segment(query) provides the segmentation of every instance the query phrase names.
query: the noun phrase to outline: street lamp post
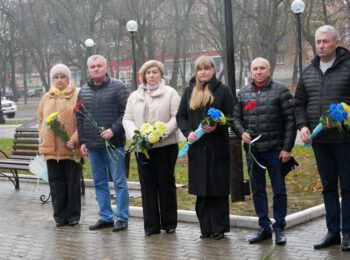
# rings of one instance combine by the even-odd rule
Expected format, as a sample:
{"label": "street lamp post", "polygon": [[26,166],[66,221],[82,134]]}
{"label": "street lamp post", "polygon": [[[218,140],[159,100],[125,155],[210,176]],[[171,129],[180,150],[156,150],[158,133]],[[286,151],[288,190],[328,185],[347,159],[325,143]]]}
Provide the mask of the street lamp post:
{"label": "street lamp post", "polygon": [[89,38],[84,41],[86,42],[84,42],[87,50],[87,54],[89,58],[90,57],[92,53],[92,47],[94,47],[95,43],[93,39]]}
{"label": "street lamp post", "polygon": [[[230,179],[231,201],[244,201],[245,197],[243,168],[242,151],[242,147],[240,139],[231,131],[229,136],[230,152]],[[228,82],[228,84],[231,88],[234,98],[236,95],[235,63],[234,50],[233,29],[232,8],[232,4],[231,0],[224,0],[225,18],[226,49]]]}
{"label": "street lamp post", "polygon": [[126,25],[126,27],[127,31],[131,34],[132,46],[133,67],[133,81],[132,86],[135,91],[137,88],[137,71],[136,58],[135,41],[134,36],[135,38],[135,32],[137,32],[138,26],[137,22],[133,20],[129,20]]}
{"label": "street lamp post", "polygon": [[2,106],[1,102],[2,98],[1,87],[0,89],[0,124],[4,124],[5,122],[4,114],[2,110]]}
{"label": "street lamp post", "polygon": [[297,28],[298,40],[297,38],[298,44],[298,53],[299,59],[298,57],[299,63],[299,78],[303,77],[302,76],[302,51],[301,32],[301,20],[300,15],[304,12],[305,8],[305,3],[301,0],[294,0],[291,5],[291,9],[294,14],[296,15],[297,23]]}
{"label": "street lamp post", "polygon": [[[89,38],[87,39],[86,39],[84,43],[86,48],[86,50],[87,60],[92,54],[92,49],[95,45],[95,43],[93,39]],[[86,67],[85,74],[86,79],[88,79],[88,76],[87,69]],[[86,61],[84,64],[87,66]]]}

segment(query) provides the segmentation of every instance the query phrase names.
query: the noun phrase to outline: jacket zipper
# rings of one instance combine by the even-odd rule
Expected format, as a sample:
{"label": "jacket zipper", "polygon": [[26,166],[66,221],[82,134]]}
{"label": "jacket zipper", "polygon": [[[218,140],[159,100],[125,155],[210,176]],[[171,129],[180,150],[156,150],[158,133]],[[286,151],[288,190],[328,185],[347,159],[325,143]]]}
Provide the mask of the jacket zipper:
{"label": "jacket zipper", "polygon": [[[257,95],[257,102],[256,100],[257,106],[255,107],[258,107],[260,99],[261,91],[259,88]],[[257,124],[258,128],[257,126],[257,130],[258,132],[260,122],[259,119],[259,113],[256,113],[257,117]],[[261,142],[257,142],[259,145],[259,151],[261,151]]]}
{"label": "jacket zipper", "polygon": [[[54,133],[55,145],[55,149],[56,159],[57,163],[59,161],[58,156],[57,142],[57,138],[55,134]],[[58,97],[56,97],[55,101],[55,105],[56,111],[54,112],[58,112],[59,110],[58,111],[59,107],[58,102]],[[59,117],[59,114],[58,115]]]}

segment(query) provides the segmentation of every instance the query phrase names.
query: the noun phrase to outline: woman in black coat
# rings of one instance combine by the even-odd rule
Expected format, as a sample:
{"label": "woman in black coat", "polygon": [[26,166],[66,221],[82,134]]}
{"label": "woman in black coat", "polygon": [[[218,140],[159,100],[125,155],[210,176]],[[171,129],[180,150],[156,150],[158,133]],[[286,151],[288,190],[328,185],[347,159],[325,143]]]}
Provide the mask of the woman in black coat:
{"label": "woman in black coat", "polygon": [[[201,233],[201,238],[212,237],[216,239],[220,239],[224,237],[224,232],[229,232],[229,203],[228,199],[229,189],[229,179],[230,157],[229,150],[228,129],[226,126],[216,125],[210,126],[204,125],[203,128],[206,134],[196,142],[191,145],[188,151],[189,194],[197,195],[196,206],[196,212],[200,223]],[[180,129],[184,135],[190,141],[198,140],[195,131],[206,115],[210,107],[218,109],[226,115],[231,117],[233,112],[233,96],[229,88],[216,79],[215,63],[211,57],[201,56],[196,60],[195,67],[195,75],[191,80],[188,88],[186,88],[181,100],[177,115],[177,122]]]}

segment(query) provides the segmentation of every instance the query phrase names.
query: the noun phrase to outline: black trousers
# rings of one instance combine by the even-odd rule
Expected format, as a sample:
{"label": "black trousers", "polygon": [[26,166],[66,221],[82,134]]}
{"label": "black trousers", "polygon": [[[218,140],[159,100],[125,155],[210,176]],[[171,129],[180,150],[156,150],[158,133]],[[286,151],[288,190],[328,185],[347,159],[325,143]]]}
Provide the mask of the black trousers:
{"label": "black trousers", "polygon": [[151,232],[160,231],[160,229],[166,230],[176,228],[177,224],[177,204],[175,178],[174,174],[178,151],[178,145],[175,144],[170,145],[158,148],[154,148],[148,151],[150,158],[148,160],[143,153],[137,153],[136,155],[138,167],[139,178],[141,186],[142,201],[144,220],[144,228],[145,232]]}
{"label": "black trousers", "polygon": [[202,234],[223,233],[230,231],[229,214],[229,205],[228,196],[197,196],[196,205],[196,211],[198,219],[199,219],[201,232]]}
{"label": "black trousers", "polygon": [[81,207],[80,177],[82,172],[81,164],[77,163],[72,160],[62,160],[58,161],[54,160],[47,160],[47,163],[50,189],[54,214],[53,215],[56,223],[63,223],[76,221],[80,221]]}

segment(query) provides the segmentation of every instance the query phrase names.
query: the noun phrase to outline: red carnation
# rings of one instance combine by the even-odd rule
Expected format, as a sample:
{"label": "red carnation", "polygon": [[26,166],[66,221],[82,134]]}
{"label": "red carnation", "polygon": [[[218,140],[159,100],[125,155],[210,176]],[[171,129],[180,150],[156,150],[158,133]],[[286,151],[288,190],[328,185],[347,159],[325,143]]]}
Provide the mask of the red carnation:
{"label": "red carnation", "polygon": [[247,110],[252,111],[256,106],[256,102],[254,101],[250,101],[244,108],[244,110]]}
{"label": "red carnation", "polygon": [[80,106],[81,105],[85,103],[85,101],[83,100],[79,100],[76,105],[73,109],[73,112],[76,113]]}

